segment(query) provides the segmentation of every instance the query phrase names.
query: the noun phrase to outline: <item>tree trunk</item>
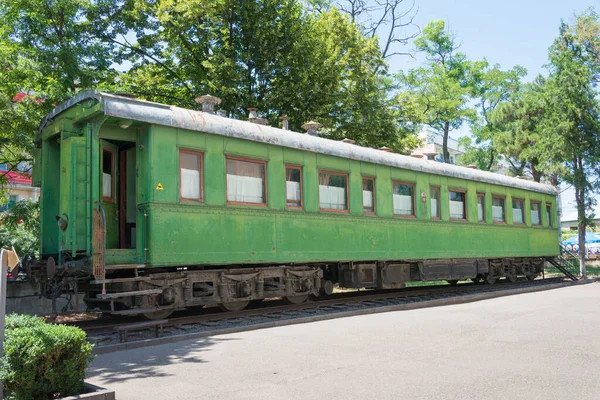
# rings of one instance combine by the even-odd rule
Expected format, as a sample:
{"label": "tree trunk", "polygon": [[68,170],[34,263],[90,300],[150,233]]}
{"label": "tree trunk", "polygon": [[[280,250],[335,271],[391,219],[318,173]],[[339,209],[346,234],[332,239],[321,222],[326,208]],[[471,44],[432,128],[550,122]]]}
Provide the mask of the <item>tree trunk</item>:
{"label": "tree trunk", "polygon": [[[578,217],[578,236],[579,246],[580,268],[580,274],[583,279],[587,278],[587,274],[585,262],[586,252],[585,240],[586,232],[585,200],[585,188],[581,186],[581,182],[576,179],[575,195]],[[582,169],[579,168],[582,167],[581,160],[576,158],[574,161],[574,173],[575,177],[579,177],[579,173],[583,173]]]}
{"label": "tree trunk", "polygon": [[449,134],[450,122],[445,120],[444,124],[443,133],[443,154],[444,162],[446,163],[450,163],[450,159],[448,149],[448,138]]}
{"label": "tree trunk", "polygon": [[537,162],[532,161],[531,164],[531,168],[532,174],[534,181],[539,183],[541,179],[542,174],[538,172],[537,167],[536,169],[537,163]]}

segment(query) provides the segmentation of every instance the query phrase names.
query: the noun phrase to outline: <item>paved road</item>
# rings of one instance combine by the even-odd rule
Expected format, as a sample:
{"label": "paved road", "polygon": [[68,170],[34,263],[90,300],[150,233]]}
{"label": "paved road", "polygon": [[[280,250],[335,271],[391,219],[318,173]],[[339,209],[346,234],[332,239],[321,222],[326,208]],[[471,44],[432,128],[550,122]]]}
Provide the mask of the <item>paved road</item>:
{"label": "paved road", "polygon": [[247,332],[107,354],[97,357],[89,370],[89,382],[117,390],[117,399],[377,399],[600,399],[600,282],[586,285],[452,306],[362,316]]}

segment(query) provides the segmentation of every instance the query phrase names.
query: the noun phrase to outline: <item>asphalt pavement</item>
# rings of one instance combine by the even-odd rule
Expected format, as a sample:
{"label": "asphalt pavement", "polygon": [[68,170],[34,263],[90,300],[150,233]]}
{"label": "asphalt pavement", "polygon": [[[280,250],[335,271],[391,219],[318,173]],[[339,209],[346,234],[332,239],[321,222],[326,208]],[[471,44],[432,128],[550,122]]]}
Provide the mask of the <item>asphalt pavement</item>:
{"label": "asphalt pavement", "polygon": [[600,399],[600,381],[597,376],[600,365],[600,282],[584,285],[450,306],[359,316],[224,335],[100,355],[92,363],[88,371],[88,382],[115,390],[118,400],[153,399],[414,399]]}

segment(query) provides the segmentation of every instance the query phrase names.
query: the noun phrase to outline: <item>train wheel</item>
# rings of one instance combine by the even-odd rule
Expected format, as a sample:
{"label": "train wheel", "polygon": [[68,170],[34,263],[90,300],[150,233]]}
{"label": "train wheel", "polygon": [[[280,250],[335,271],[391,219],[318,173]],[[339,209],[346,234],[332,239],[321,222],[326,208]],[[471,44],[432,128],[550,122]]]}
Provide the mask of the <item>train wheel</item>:
{"label": "train wheel", "polygon": [[497,279],[497,277],[488,273],[488,274],[485,275],[484,280],[487,283],[491,285],[495,283]]}
{"label": "train wheel", "polygon": [[531,275],[527,275],[526,278],[530,281],[532,281],[536,279],[537,275],[529,274]]}
{"label": "train wheel", "polygon": [[479,277],[470,278],[473,283],[479,283],[480,281],[480,277],[478,276]]}
{"label": "train wheel", "polygon": [[249,302],[248,300],[244,301],[239,301],[223,303],[219,304],[220,308],[224,311],[233,312],[241,311],[242,310],[248,306]]}
{"label": "train wheel", "polygon": [[458,280],[447,280],[447,281],[450,285],[454,286],[458,284]]}
{"label": "train wheel", "polygon": [[308,294],[304,295],[288,296],[283,297],[283,300],[288,304],[300,304],[305,302],[308,298]]}

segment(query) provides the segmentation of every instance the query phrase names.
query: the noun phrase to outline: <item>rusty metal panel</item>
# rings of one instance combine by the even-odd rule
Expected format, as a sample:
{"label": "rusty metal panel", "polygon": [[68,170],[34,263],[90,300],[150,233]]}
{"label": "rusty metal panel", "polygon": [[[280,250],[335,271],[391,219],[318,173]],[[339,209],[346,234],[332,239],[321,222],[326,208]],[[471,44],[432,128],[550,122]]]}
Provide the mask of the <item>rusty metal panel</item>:
{"label": "rusty metal panel", "polygon": [[93,257],[92,262],[93,270],[93,274],[96,280],[104,279],[105,275],[104,260],[104,249],[105,233],[104,220],[100,210],[95,208],[93,215]]}

